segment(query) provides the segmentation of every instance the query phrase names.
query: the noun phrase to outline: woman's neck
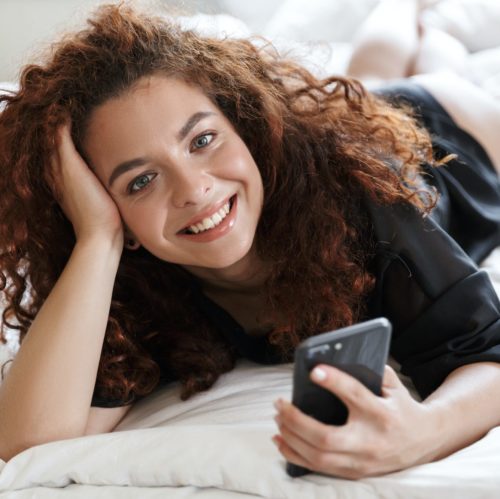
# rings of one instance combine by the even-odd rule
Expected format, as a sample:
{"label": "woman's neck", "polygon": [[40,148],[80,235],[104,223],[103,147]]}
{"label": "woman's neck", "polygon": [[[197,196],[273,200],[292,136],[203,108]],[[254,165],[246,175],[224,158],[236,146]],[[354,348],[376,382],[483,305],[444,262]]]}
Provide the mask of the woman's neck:
{"label": "woman's neck", "polygon": [[218,269],[214,269],[191,266],[183,266],[186,270],[201,280],[203,290],[208,293],[230,293],[255,294],[259,292],[268,276],[269,272],[269,265],[265,263],[256,255],[254,251],[251,251],[242,259],[229,267]]}

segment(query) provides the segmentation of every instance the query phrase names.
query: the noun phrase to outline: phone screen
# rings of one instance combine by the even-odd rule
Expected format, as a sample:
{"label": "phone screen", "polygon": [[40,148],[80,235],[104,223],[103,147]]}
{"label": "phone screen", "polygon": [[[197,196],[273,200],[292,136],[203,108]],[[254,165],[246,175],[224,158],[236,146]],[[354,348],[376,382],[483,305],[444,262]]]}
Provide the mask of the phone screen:
{"label": "phone screen", "polygon": [[[347,421],[348,413],[347,409],[343,402],[330,392],[316,384],[310,380],[310,372],[317,364],[327,364],[339,368],[357,379],[370,389],[375,395],[380,395],[384,370],[388,355],[391,333],[391,324],[386,318],[379,318],[322,334],[307,339],[298,346],[295,353],[294,377],[292,403],[305,413],[326,424],[341,425]],[[310,471],[306,469],[287,462],[287,471],[290,476],[302,476]]]}

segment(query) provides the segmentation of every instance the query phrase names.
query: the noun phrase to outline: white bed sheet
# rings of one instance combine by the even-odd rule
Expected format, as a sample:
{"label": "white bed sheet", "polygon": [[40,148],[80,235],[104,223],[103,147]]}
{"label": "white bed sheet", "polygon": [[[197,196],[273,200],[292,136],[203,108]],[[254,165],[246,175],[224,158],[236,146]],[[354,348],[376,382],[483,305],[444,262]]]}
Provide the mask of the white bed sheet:
{"label": "white bed sheet", "polygon": [[36,491],[37,497],[57,497],[53,491],[60,489],[68,498],[98,497],[160,497],[159,490],[163,491],[163,497],[184,498],[235,497],[300,498],[417,498],[441,497],[446,494],[454,498],[472,499],[498,496],[500,489],[500,427],[493,430],[481,440],[443,460],[381,477],[352,481],[311,474],[299,479],[291,479],[285,472],[283,459],[271,442],[271,436],[275,433],[273,401],[280,396],[289,397],[291,392],[292,364],[264,367],[243,361],[231,372],[223,376],[213,389],[184,402],[178,401],[178,386],[160,390],[136,405],[113,433],[79,438],[41,445],[24,451],[6,463],[0,463],[0,498],[32,497]]}

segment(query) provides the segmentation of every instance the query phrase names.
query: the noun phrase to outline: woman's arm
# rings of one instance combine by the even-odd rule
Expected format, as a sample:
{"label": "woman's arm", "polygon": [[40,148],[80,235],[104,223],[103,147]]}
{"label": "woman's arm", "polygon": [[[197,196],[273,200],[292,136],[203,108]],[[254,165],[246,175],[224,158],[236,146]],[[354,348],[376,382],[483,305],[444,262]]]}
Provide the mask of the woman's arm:
{"label": "woman's arm", "polygon": [[500,364],[487,362],[481,362],[463,366],[453,371],[438,389],[423,402],[431,411],[433,415],[436,434],[441,437],[435,440],[438,446],[432,459],[440,459],[474,442],[486,434],[491,428],[500,425],[500,399],[497,395],[500,384]]}
{"label": "woman's arm", "polygon": [[0,458],[7,460],[26,448],[50,441],[81,436],[87,429],[91,402],[110,306],[114,282],[123,246],[123,230],[120,216],[115,204],[74,148],[68,126],[61,130],[59,146],[53,158],[53,174],[58,188],[57,199],[74,228],[77,242],[63,272],[35,318],[20,348],[0,389]]}
{"label": "woman's arm", "polygon": [[121,422],[125,417],[133,406],[133,404],[111,408],[93,407],[90,408],[88,420],[84,435],[89,435],[112,432]]}
{"label": "woman's arm", "polygon": [[0,389],[0,458],[7,460],[26,448],[49,441],[65,439],[83,435],[86,427],[109,310],[114,279],[121,252],[120,242],[102,239],[78,241],[63,273],[36,317]]}

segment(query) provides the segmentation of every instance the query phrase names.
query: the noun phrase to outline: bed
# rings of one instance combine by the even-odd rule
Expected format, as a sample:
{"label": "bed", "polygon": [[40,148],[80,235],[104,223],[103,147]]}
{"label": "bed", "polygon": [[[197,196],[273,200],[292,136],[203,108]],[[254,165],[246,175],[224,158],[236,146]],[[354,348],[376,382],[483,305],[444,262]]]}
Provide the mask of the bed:
{"label": "bed", "polygon": [[[255,497],[278,498],[343,498],[347,499],[452,497],[456,499],[495,498],[500,497],[500,427],[494,428],[478,442],[440,461],[377,477],[351,481],[313,474],[297,479],[288,478],[283,459],[270,440],[275,431],[273,401],[279,397],[290,398],[293,365],[289,364],[267,367],[241,360],[233,371],[223,376],[210,391],[198,394],[185,402],[180,402],[178,386],[174,384],[157,391],[134,406],[113,433],[89,436],[40,445],[22,452],[6,463],[0,460],[0,498],[129,498],[234,498]],[[356,38],[373,18],[380,3],[395,0],[326,1],[312,0],[305,12],[297,0],[286,0],[281,2],[268,2],[258,16],[260,1],[252,2],[254,12],[243,2],[220,1],[223,13],[182,18],[184,23],[206,32],[229,36],[245,36],[257,31],[271,38],[279,49],[288,50],[317,72],[345,74]],[[436,45],[436,50],[449,50],[449,65],[440,69],[461,74],[493,96],[500,98],[500,4],[497,0],[428,0],[421,3],[420,23],[439,32],[444,45]],[[482,264],[489,273],[496,289],[500,293],[500,249],[496,249]],[[11,334],[8,345],[0,346],[0,364],[16,355],[16,336]],[[12,83],[5,83],[0,88],[12,87]]]}
{"label": "bed", "polygon": [[290,397],[292,365],[263,367],[242,360],[233,371],[223,376],[212,390],[195,396],[185,403],[178,399],[178,387],[173,386],[156,392],[136,405],[113,433],[90,436],[41,445],[22,452],[5,464],[0,463],[0,498],[56,498],[62,495],[66,498],[137,498],[241,498],[245,497],[330,499],[409,498],[451,497],[468,499],[497,497],[500,490],[500,427],[493,429],[481,440],[441,461],[378,477],[352,481],[317,475],[309,475],[299,479],[289,478],[285,472],[284,461],[271,442],[274,427],[272,402],[279,396]]}

